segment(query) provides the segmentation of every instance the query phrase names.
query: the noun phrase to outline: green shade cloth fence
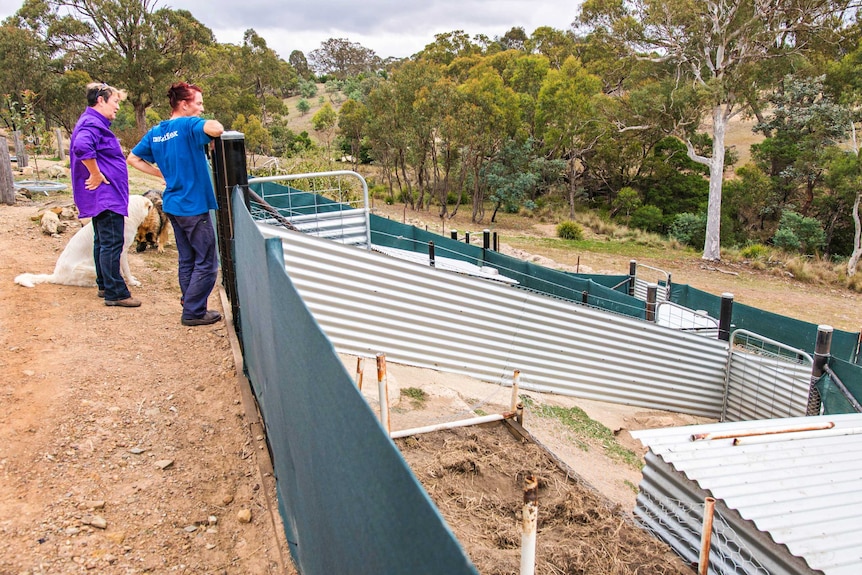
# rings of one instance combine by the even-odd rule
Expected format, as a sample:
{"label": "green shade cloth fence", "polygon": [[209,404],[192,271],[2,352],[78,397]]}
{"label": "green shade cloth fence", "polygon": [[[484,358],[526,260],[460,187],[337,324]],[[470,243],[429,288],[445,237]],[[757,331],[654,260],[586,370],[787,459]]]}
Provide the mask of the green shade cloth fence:
{"label": "green shade cloth fence", "polygon": [[259,403],[271,446],[281,515],[294,563],[302,575],[373,574],[477,575],[477,571],[357,389],[332,346],[308,310],[285,272],[282,243],[277,239],[264,240],[245,207],[240,193],[233,193],[232,204],[235,230],[233,245],[245,369]]}

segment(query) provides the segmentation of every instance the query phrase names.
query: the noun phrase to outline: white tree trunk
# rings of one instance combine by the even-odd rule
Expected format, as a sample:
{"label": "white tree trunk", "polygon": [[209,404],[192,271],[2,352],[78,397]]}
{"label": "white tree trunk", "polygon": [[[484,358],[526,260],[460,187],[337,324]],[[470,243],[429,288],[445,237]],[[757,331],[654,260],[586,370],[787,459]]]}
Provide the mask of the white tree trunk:
{"label": "white tree trunk", "polygon": [[857,193],[852,212],[852,216],[854,221],[854,235],[853,250],[847,265],[847,275],[851,276],[855,275],[859,260],[862,255],[862,224],[860,224],[859,206],[860,204],[860,193]]}
{"label": "white tree trunk", "polygon": [[719,105],[713,108],[713,138],[712,155],[708,163],[710,176],[705,244],[702,258],[706,260],[717,261],[721,259],[720,252],[720,231],[722,192],[725,150],[725,135],[728,119],[723,106]]}

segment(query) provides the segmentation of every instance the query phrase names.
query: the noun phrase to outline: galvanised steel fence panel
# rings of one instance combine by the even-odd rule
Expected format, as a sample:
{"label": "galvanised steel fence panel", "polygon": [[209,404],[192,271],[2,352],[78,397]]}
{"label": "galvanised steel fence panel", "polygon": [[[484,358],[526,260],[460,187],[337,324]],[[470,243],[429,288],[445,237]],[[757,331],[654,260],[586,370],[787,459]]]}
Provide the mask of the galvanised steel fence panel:
{"label": "galvanised steel fence panel", "polygon": [[720,416],[724,393],[727,343],[680,332],[638,320],[512,287],[501,283],[445,271],[313,237],[274,226],[258,224],[265,236],[282,238],[287,272],[331,341],[340,352],[355,354],[384,353],[391,361],[463,374],[494,383],[508,381],[514,369],[520,370],[523,388],[713,417]]}
{"label": "galvanised steel fence panel", "polygon": [[722,415],[722,421],[737,421],[802,416],[806,414],[813,360],[806,352],[774,341],[745,330],[735,330],[731,335],[731,353],[727,377],[728,381],[725,404]]}

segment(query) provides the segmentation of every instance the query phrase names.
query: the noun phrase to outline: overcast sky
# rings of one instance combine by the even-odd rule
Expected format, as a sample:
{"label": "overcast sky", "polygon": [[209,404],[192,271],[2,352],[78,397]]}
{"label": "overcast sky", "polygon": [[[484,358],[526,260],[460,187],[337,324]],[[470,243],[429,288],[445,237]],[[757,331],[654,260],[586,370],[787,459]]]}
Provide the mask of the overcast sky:
{"label": "overcast sky", "polygon": [[[381,58],[410,56],[434,40],[435,34],[460,30],[471,36],[484,34],[491,38],[501,36],[513,27],[522,27],[529,36],[537,27],[547,26],[566,31],[576,15],[580,0],[236,0],[157,0],[157,6],[189,10],[195,17],[213,31],[218,42],[239,44],[246,29],[253,28],[285,61],[293,50],[300,50],[307,55],[329,38],[346,38],[374,51]],[[0,0],[0,21],[15,13],[23,4],[22,0]]]}

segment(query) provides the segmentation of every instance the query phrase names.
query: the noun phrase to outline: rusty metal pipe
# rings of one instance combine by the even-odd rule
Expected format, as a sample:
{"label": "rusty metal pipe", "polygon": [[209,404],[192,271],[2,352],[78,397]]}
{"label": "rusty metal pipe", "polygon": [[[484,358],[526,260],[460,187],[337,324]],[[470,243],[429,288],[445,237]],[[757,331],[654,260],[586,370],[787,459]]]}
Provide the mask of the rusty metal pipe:
{"label": "rusty metal pipe", "polygon": [[386,363],[385,354],[379,352],[376,357],[378,384],[381,424],[388,435],[391,431],[390,426],[389,413],[388,386],[386,372]]}
{"label": "rusty metal pipe", "polygon": [[834,422],[827,422],[820,424],[796,425],[777,427],[767,427],[759,429],[709,433],[691,434],[690,441],[729,439],[734,439],[742,437],[746,437],[768,435],[806,431],[812,431],[830,429],[834,427]]}
{"label": "rusty metal pipe", "polygon": [[356,378],[357,386],[360,391],[362,390],[363,378],[363,358],[357,356],[356,373]]}
{"label": "rusty metal pipe", "polygon": [[514,412],[517,408],[518,403],[519,383],[520,370],[516,369],[513,373],[512,388],[512,394],[511,398],[510,411]]}
{"label": "rusty metal pipe", "polygon": [[707,575],[709,564],[709,559],[711,544],[711,538],[713,525],[715,498],[711,497],[707,497],[705,501],[700,553],[698,567],[698,575]]}

